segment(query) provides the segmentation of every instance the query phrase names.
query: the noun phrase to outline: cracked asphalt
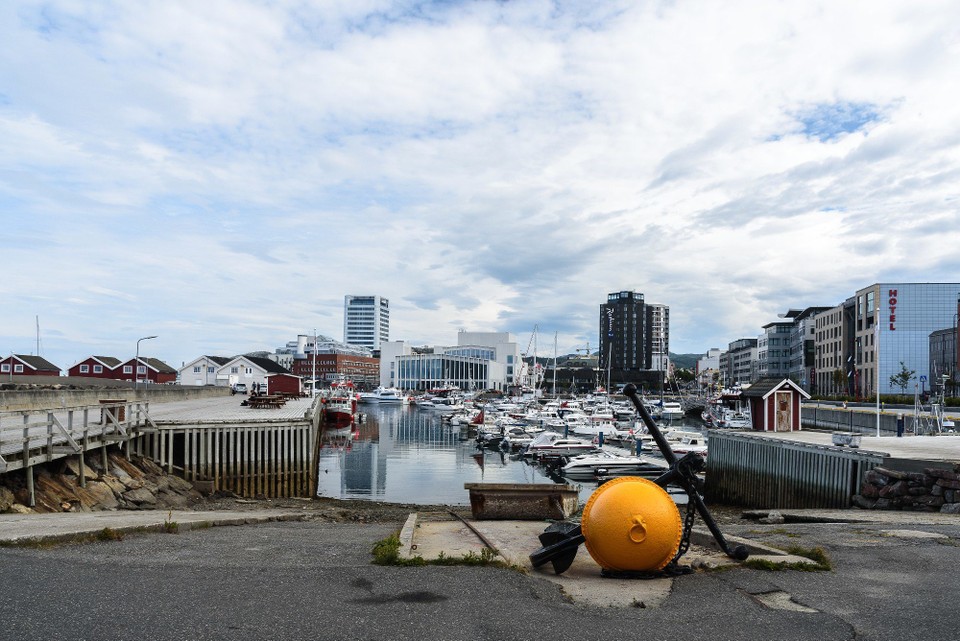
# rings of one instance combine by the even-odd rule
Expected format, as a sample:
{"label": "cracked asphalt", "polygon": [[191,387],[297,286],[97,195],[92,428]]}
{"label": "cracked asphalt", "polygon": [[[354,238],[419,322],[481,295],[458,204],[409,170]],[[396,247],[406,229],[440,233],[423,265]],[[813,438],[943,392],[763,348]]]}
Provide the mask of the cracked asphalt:
{"label": "cracked asphalt", "polygon": [[959,620],[954,597],[960,592],[960,519],[926,524],[903,518],[895,522],[763,524],[726,519],[722,531],[778,547],[823,548],[833,562],[832,572],[769,571],[741,568],[684,575],[674,581],[672,592],[661,607],[594,607],[571,602],[556,585],[530,573],[491,567],[383,567],[370,564],[372,544],[397,531],[403,522],[332,522],[324,520],[278,522],[199,529],[177,533],[137,533],[116,541],[37,547],[0,547],[0,617],[4,638],[25,640],[94,639],[373,639],[528,640],[641,638],[646,640],[745,640],[840,639],[955,638]]}

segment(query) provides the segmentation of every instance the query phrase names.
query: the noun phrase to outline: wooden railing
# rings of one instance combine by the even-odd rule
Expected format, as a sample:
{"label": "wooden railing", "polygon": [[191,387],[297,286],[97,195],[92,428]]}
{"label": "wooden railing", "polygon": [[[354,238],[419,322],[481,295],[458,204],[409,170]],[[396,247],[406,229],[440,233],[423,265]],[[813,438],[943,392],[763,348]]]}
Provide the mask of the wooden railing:
{"label": "wooden railing", "polygon": [[[117,443],[133,443],[139,436],[156,427],[149,417],[149,402],[101,401],[98,405],[61,408],[54,410],[29,410],[0,412],[0,473],[25,470],[31,506],[34,498],[33,483],[33,466],[69,456],[78,455],[82,471],[87,451],[99,449],[106,466],[107,446]],[[85,475],[80,473],[80,485],[85,487]]]}

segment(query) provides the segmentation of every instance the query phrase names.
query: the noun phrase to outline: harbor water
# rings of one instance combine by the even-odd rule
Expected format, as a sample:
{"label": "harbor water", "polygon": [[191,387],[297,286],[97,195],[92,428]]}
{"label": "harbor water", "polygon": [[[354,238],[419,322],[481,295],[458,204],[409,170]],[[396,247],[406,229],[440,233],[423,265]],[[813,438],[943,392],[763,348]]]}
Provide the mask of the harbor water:
{"label": "harbor water", "polygon": [[[319,450],[317,494],[322,497],[382,501],[391,503],[469,505],[469,496],[464,483],[546,483],[566,482],[579,486],[581,503],[586,501],[597,485],[594,481],[569,481],[558,476],[549,476],[546,468],[528,463],[515,455],[495,449],[479,449],[474,439],[458,427],[442,422],[440,412],[408,406],[367,404],[360,407],[363,418],[355,427],[323,431]],[[702,423],[690,421],[683,428],[702,429]]]}

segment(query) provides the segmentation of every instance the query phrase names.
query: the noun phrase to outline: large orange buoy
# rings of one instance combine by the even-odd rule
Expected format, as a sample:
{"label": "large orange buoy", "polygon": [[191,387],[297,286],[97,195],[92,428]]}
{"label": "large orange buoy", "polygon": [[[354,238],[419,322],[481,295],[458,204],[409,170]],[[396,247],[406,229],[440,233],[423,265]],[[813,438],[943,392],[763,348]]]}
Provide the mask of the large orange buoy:
{"label": "large orange buoy", "polygon": [[678,552],[682,536],[682,521],[676,504],[664,489],[651,481],[638,477],[621,477],[602,484],[589,498],[583,510],[581,525],[585,545],[593,559],[604,569],[616,571],[654,572],[663,569]]}

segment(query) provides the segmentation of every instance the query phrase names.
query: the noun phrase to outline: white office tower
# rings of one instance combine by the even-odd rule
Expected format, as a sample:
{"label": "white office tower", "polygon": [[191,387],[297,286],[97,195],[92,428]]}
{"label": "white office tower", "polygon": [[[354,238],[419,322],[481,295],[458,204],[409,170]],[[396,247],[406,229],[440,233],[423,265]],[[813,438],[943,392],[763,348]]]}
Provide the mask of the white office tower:
{"label": "white office tower", "polygon": [[388,299],[378,296],[364,296],[346,295],[344,307],[344,342],[349,345],[362,346],[374,350],[380,350],[381,343],[389,340],[389,329],[390,319]]}

